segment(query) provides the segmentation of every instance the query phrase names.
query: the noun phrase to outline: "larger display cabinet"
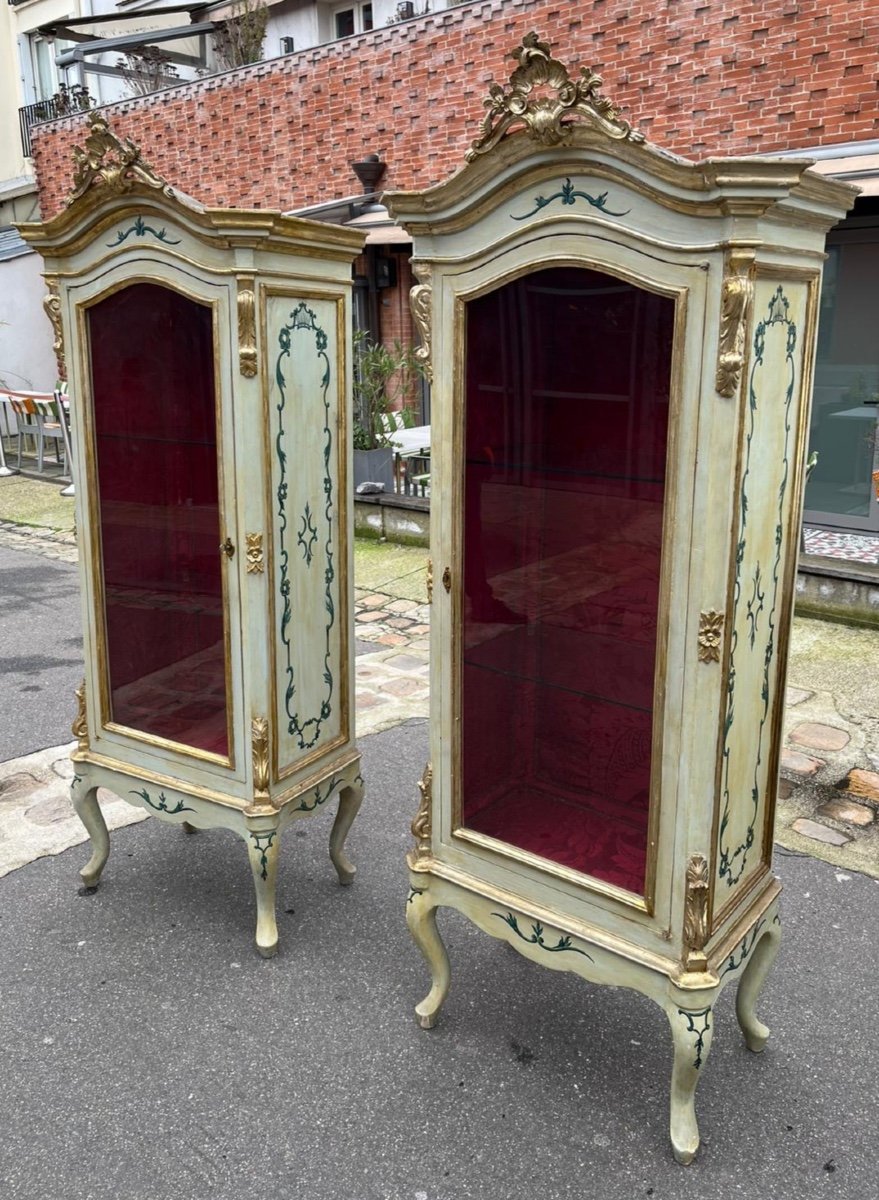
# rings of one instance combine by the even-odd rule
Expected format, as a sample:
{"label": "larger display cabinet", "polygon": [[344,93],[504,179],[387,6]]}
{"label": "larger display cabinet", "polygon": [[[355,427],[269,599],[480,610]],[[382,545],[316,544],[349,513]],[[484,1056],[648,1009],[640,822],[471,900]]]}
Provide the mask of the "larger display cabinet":
{"label": "larger display cabinet", "polygon": [[96,794],[100,786],[189,831],[212,826],[230,827],[246,841],[257,895],[257,948],[269,956],[277,947],[274,895],[280,837],[286,826],[340,798],[329,850],[341,884],[354,878],[343,844],[362,798],[362,779],[353,735],[352,552],[349,431],[352,261],[362,246],[362,234],[264,211],[205,209],[158,179],[129,140],[118,140],[101,114],[92,114],[85,146],[75,150],[75,187],[67,208],[45,224],[22,226],[22,234],[44,257],[58,345],[65,349],[72,401],[86,676],[79,697],[73,802],[91,837],[94,853],[81,875],[87,888],[97,887],[110,845]]}
{"label": "larger display cabinet", "polygon": [[714,1006],[722,987],[738,981],[737,1014],[749,1049],[762,1050],[768,1031],[755,1016],[755,1001],[779,943],[778,883],[771,870],[772,834],[818,295],[825,234],[853,202],[854,190],[811,174],[805,161],[744,158],[689,162],[648,145],[600,92],[601,80],[584,67],[574,76],[533,33],[519,46],[509,86],[492,85],[483,128],[457,175],[428,191],[386,194],[386,204],[413,237],[414,313],[423,331],[433,376],[431,501],[432,671],[431,757],[413,830],[407,922],[433,973],[431,990],[416,1010],[421,1025],[433,1026],[449,988],[449,961],[435,924],[437,906],[453,906],[534,961],[598,982],[633,987],[662,1005],[672,1030],[671,1139],[677,1160],[689,1163],[699,1146],[693,1094],[711,1044]]}

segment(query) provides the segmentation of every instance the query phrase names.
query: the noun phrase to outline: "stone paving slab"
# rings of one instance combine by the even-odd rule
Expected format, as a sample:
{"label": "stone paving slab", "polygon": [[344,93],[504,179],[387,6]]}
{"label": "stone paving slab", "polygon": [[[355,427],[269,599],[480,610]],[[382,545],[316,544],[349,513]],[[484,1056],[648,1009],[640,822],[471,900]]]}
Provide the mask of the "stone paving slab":
{"label": "stone paving slab", "polygon": [[[57,854],[86,840],[88,835],[75,812],[68,796],[74,768],[68,756],[76,743],[72,742],[0,764],[0,877],[41,857]],[[99,789],[98,798],[110,831],[147,819],[150,815],[104,789]]]}

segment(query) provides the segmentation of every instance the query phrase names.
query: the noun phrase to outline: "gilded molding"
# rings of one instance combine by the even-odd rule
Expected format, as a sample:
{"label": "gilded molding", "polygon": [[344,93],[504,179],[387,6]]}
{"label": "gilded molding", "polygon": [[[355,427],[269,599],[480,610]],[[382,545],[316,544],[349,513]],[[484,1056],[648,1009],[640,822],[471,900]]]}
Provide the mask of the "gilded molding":
{"label": "gilded molding", "polygon": [[698,653],[699,661],[706,663],[719,662],[724,620],[724,615],[712,609],[700,614],[700,619],[698,640],[699,648]]}
{"label": "gilded molding", "polygon": [[253,774],[255,797],[259,799],[268,797],[269,785],[269,729],[268,720],[264,717],[253,717],[251,724],[251,731]]}
{"label": "gilded molding", "polygon": [[434,581],[433,576],[433,568],[432,559],[428,557],[426,572],[426,588],[428,604],[432,604],[433,592],[433,585]]}
{"label": "gilded molding", "polygon": [[246,538],[246,551],[247,573],[264,573],[263,537],[262,533],[247,533]]}
{"label": "gilded molding", "polygon": [[[630,124],[620,118],[618,107],[599,92],[603,79],[586,67],[581,67],[579,78],[571,79],[567,67],[551,56],[549,43],[539,41],[538,34],[532,31],[523,38],[522,44],[510,53],[519,64],[510,77],[509,91],[496,82],[492,84],[484,104],[487,110],[480,135],[465,154],[466,161],[471,161],[493,149],[513,126],[524,125],[531,137],[544,146],[557,146],[568,140],[574,120],[584,118],[611,138],[643,143],[644,135],[632,129]],[[535,87],[544,87],[555,92],[555,96],[530,96]]]}
{"label": "gilded molding", "polygon": [[744,363],[746,326],[753,296],[753,282],[751,271],[754,260],[753,252],[730,251],[727,255],[722,286],[719,342],[715,384],[716,392],[727,399],[739,394]]}
{"label": "gilded molding", "polygon": [[411,825],[411,832],[416,841],[416,845],[412,858],[415,863],[420,862],[430,857],[431,849],[431,832],[432,767],[429,762],[425,768],[422,778],[418,785],[421,795],[421,799],[418,812]]}
{"label": "gilded molding", "polygon": [[174,197],[174,190],[143,161],[140,150],[130,139],[120,139],[112,132],[106,119],[99,111],[91,111],[88,116],[89,133],[84,147],[75,146],[73,150],[74,170],[74,187],[67,201],[67,207],[71,206],[95,185],[117,195],[125,194],[139,185],[158,191],[169,199]]}
{"label": "gilded molding", "polygon": [[89,751],[89,744],[86,701],[85,692],[85,678],[79,688],[75,689],[75,695],[77,702],[77,713],[71,726],[71,731],[78,743],[77,749],[82,752]]}
{"label": "gilded molding", "polygon": [[412,270],[419,283],[410,290],[410,305],[413,318],[422,343],[414,351],[415,359],[421,364],[425,377],[429,383],[433,382],[431,333],[432,313],[432,268],[422,261],[412,260]]}
{"label": "gilded molding", "polygon": [[239,361],[240,374],[248,378],[254,378],[257,372],[256,319],[255,298],[252,281],[240,281],[237,299],[238,313]]}
{"label": "gilded molding", "polygon": [[42,301],[45,312],[52,326],[54,336],[53,343],[53,349],[56,359],[57,372],[59,380],[67,380],[61,312],[61,304],[57,276],[45,276],[48,290]]}
{"label": "gilded molding", "polygon": [[683,935],[683,964],[687,971],[705,972],[709,967],[704,949],[708,936],[709,870],[707,859],[701,854],[694,854],[689,859],[686,872],[686,890]]}

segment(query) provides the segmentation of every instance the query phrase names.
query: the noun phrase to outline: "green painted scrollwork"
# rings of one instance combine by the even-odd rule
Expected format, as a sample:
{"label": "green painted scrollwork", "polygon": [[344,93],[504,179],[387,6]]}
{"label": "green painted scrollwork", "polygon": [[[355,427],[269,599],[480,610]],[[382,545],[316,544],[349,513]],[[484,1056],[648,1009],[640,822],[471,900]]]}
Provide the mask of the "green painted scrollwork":
{"label": "green painted scrollwork", "polygon": [[533,944],[550,953],[567,951],[582,955],[590,961],[594,961],[590,955],[572,944],[571,936],[561,936],[555,945],[548,945],[543,938],[544,929],[540,923],[533,923],[531,927],[532,932],[531,936],[527,936],[520,930],[516,916],[511,913],[492,913],[492,915],[498,917],[508,925],[520,939],[529,944]]}
{"label": "green painted scrollwork", "polygon": [[[718,837],[718,875],[731,889],[743,877],[750,852],[755,842],[755,830],[760,804],[760,772],[770,711],[770,677],[775,654],[777,611],[783,544],[783,520],[785,499],[790,475],[790,455],[795,374],[794,353],[797,343],[797,328],[789,314],[790,304],[780,284],[768,305],[767,315],[756,327],[753,343],[753,360],[749,382],[749,422],[739,494],[739,522],[736,545],[733,614],[723,729],[722,769],[722,812]],[[763,648],[763,673],[751,793],[751,813],[744,839],[735,848],[729,844],[728,834],[731,817],[731,735],[735,719],[735,688],[740,654],[760,652],[757,642],[758,622],[766,597],[761,565],[756,563],[751,598],[745,601],[743,595],[743,571],[748,535],[748,490],[759,400],[756,385],[759,371],[763,368],[767,331],[775,325],[786,325],[785,356],[787,379],[783,413],[785,437],[781,477],[777,493],[777,507],[771,580],[766,586],[771,595],[768,606],[766,642]],[[741,646],[737,618],[743,602],[749,626],[746,644]]]}
{"label": "green painted scrollwork", "polygon": [[765,920],[761,919],[743,941],[740,947],[731,953],[722,971],[721,976],[738,969],[746,961],[757,942],[765,924]]}
{"label": "green painted scrollwork", "polygon": [[170,245],[180,244],[180,240],[170,239],[164,227],[158,230],[151,226],[146,224],[141,216],[137,216],[133,225],[126,230],[118,230],[116,242],[106,244],[110,248],[114,248],[126,241],[132,234],[139,238],[145,237],[148,232],[160,241]]}
{"label": "green painted scrollwork", "polygon": [[266,832],[257,832],[251,831],[250,836],[254,842],[255,848],[260,854],[261,879],[267,880],[268,853],[277,834],[276,830]]}
{"label": "green painted scrollwork", "polygon": [[150,807],[156,811],[165,813],[169,815],[175,815],[184,811],[196,811],[192,808],[184,804],[182,800],[178,800],[176,806],[172,808],[168,808],[168,802],[162,791],[159,794],[157,802],[153,800],[145,788],[138,791],[132,791],[130,794],[138,796]]}
{"label": "green painted scrollwork", "polygon": [[344,781],[334,777],[329,783],[326,790],[322,793],[319,785],[313,789],[314,799],[311,803],[303,798],[293,811],[311,812],[315,810],[323,804],[330,798],[337,787]]}
{"label": "green painted scrollwork", "polygon": [[[280,471],[277,493],[280,549],[280,593],[283,601],[280,622],[280,638],[285,650],[287,683],[284,698],[289,733],[296,737],[300,750],[310,749],[319,741],[324,722],[331,716],[334,681],[331,668],[331,634],[335,621],[333,583],[335,576],[332,534],[333,484],[331,469],[332,439],[329,391],[331,376],[327,333],[318,325],[316,316],[303,300],[290,315],[290,322],[281,329],[278,340],[280,348],[274,376],[281,396],[277,405],[278,421],[275,445]],[[292,355],[292,333],[299,330],[314,334],[314,348],[323,369],[320,385],[324,416],[323,482],[326,568],[324,573],[326,622],[325,630],[324,681],[327,689],[317,712],[307,717],[300,713],[296,703],[296,683],[292,657],[290,630],[293,614],[291,601],[290,558],[286,501],[288,496],[287,457],[284,448],[285,435],[286,383],[284,369]],[[306,513],[308,519],[298,539],[305,549],[307,564],[310,565],[313,546],[318,537],[317,530],[306,546],[301,539],[311,521],[311,509],[307,504]]]}
{"label": "green painted scrollwork", "polygon": [[[694,1047],[696,1054],[694,1065],[696,1069],[700,1068],[703,1061],[704,1039],[711,1029],[711,1016],[712,1010],[710,1006],[703,1009],[694,1011],[678,1009],[679,1014],[686,1018],[688,1032],[696,1033],[696,1041]],[[701,1025],[696,1024],[701,1019]]]}
{"label": "green painted scrollwork", "polygon": [[314,551],[314,546],[318,539],[317,529],[313,526],[310,504],[306,503],[304,513],[301,518],[302,526],[298,534],[297,543],[302,547],[305,564],[310,567]]}
{"label": "green painted scrollwork", "polygon": [[540,195],[534,198],[535,207],[527,213],[518,216],[511,214],[512,219],[519,221],[531,217],[554,201],[560,199],[563,205],[573,206],[577,199],[583,199],[591,206],[609,215],[616,216],[623,216],[628,214],[631,210],[617,211],[611,210],[606,207],[607,191],[595,197],[583,191],[575,189],[570,178],[566,179],[560,190],[547,197]]}

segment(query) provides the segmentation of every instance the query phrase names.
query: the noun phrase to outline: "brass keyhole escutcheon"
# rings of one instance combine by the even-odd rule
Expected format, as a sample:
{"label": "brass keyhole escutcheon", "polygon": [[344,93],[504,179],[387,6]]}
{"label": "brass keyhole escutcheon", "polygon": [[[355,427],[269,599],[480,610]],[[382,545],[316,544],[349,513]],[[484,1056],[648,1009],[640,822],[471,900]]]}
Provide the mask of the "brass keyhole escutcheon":
{"label": "brass keyhole escutcheon", "polygon": [[235,547],[230,538],[228,536],[219,548],[221,553],[225,555],[226,557],[231,559],[235,553]]}
{"label": "brass keyhole escutcheon", "polygon": [[444,587],[447,593],[449,593],[451,589],[451,572],[449,567],[446,567],[443,572],[442,581]]}

